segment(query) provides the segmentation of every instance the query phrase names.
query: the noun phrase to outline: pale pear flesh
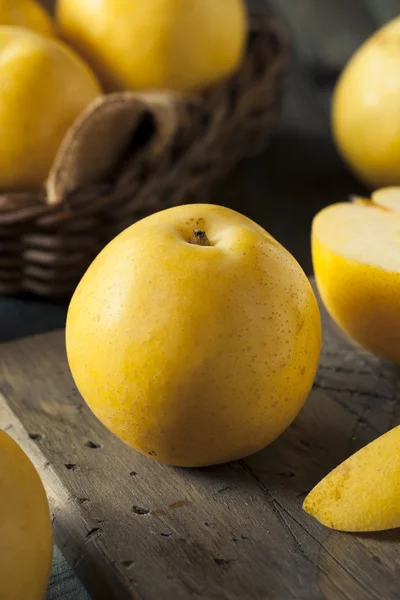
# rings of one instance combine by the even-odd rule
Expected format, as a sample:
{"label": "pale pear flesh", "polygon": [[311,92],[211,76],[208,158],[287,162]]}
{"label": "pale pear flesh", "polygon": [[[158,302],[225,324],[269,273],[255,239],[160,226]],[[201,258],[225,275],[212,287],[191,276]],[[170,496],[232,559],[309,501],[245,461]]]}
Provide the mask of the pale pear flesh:
{"label": "pale pear flesh", "polygon": [[397,193],[376,193],[371,201],[356,197],[351,203],[340,203],[329,206],[319,213],[313,223],[313,233],[319,241],[332,251],[348,259],[397,273],[400,273],[400,188],[389,188]]}
{"label": "pale pear flesh", "polygon": [[396,186],[391,186],[393,187],[388,187],[377,190],[371,195],[371,199],[374,204],[386,209],[394,211],[400,213],[400,187]]}

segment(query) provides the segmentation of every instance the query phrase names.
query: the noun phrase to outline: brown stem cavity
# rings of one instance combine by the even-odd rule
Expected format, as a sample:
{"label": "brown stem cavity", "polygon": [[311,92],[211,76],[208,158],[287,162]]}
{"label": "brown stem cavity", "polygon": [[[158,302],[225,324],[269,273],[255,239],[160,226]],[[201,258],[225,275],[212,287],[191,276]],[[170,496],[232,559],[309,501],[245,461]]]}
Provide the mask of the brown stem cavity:
{"label": "brown stem cavity", "polygon": [[196,229],[194,230],[193,230],[192,234],[189,240],[189,243],[200,246],[212,246],[212,245],[207,236],[205,230]]}

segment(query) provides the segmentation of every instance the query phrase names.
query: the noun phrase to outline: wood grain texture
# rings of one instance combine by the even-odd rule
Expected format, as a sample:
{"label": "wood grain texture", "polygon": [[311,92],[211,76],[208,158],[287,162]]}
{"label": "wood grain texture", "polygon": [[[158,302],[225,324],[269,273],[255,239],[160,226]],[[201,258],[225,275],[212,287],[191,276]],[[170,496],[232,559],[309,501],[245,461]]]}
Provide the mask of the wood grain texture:
{"label": "wood grain texture", "polygon": [[320,368],[313,392],[300,416],[280,439],[264,451],[245,460],[218,467],[191,470],[166,467],[140,456],[116,439],[91,415],[74,387],[66,363],[63,331],[0,345],[0,426],[16,439],[33,460],[45,482],[51,502],[55,539],[96,600],[118,600],[249,599],[360,600],[397,600],[400,571],[400,535],[398,531],[367,535],[353,535],[330,532],[301,511],[303,496],[321,477],[355,450],[400,421],[400,398],[397,373],[389,366],[348,344],[323,312],[325,338]]}

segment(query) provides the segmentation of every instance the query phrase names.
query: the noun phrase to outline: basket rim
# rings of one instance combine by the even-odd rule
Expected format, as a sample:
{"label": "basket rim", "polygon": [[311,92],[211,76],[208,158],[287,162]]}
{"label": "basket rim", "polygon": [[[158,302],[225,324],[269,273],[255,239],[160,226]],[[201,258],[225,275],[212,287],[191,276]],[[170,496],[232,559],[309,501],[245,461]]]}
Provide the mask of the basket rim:
{"label": "basket rim", "polygon": [[[208,202],[204,193],[242,159],[260,152],[269,140],[277,124],[283,88],[283,81],[291,52],[288,29],[280,19],[268,13],[254,12],[250,14],[247,47],[242,64],[231,76],[195,95],[159,91],[115,92],[94,101],[93,105],[125,96],[126,105],[109,112],[99,113],[91,125],[72,141],[76,149],[69,175],[65,172],[65,185],[61,184],[61,203],[51,205],[47,196],[50,187],[32,193],[19,191],[0,194],[0,243],[8,266],[0,276],[0,292],[10,295],[27,291],[52,298],[69,296],[93,258],[112,238],[135,221],[151,213],[185,202]],[[157,126],[143,146],[137,145],[136,131],[141,117],[147,113],[151,115],[157,125],[165,118],[175,122],[164,129]],[[144,96],[158,99],[164,93],[162,106],[143,101]],[[62,266],[72,247],[74,256],[69,270]],[[102,172],[110,176],[107,182],[98,177]],[[166,141],[161,139],[166,130],[171,135]],[[91,158],[87,164],[84,159],[91,151]],[[135,111],[141,100],[142,112]],[[124,151],[126,140],[130,145]]]}

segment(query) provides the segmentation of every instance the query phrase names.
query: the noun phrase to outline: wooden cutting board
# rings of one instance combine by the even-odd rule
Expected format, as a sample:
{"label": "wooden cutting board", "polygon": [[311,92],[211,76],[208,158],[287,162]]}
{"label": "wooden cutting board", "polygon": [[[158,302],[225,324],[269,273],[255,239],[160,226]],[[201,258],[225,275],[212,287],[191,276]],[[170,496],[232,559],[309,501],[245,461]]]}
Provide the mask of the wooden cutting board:
{"label": "wooden cutting board", "polygon": [[325,474],[355,450],[400,422],[398,371],[348,344],[324,312],[324,346],[317,380],[304,410],[287,432],[273,445],[251,458],[223,466],[191,470],[166,467],[141,456],[113,437],[89,412],[73,384],[66,361],[62,331],[0,346],[0,426],[18,441],[36,465],[46,485],[51,503],[55,540],[96,600],[184,600],[188,599],[217,600],[299,600],[394,600],[399,598],[400,566],[400,531],[358,535],[331,532],[310,518],[300,507],[305,494]]}

